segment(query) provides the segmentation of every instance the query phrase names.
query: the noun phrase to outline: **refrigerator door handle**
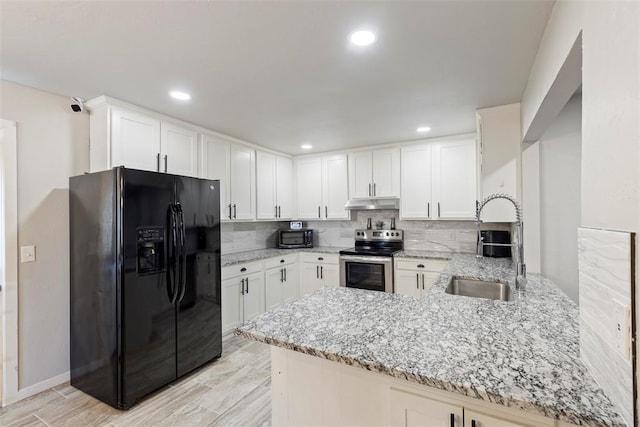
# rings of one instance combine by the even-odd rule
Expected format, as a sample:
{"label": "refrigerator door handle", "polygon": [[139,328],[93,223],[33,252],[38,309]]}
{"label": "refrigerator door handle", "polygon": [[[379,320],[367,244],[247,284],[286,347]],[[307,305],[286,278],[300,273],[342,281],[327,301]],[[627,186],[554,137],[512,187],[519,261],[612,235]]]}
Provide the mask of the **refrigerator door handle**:
{"label": "refrigerator door handle", "polygon": [[177,243],[177,237],[175,209],[173,204],[170,203],[167,210],[167,215],[168,231],[171,236],[169,248],[167,252],[167,288],[169,299],[171,304],[175,303],[177,295],[177,291],[176,262],[175,255]]}
{"label": "refrigerator door handle", "polygon": [[184,298],[186,291],[186,258],[185,241],[185,237],[184,214],[181,206],[179,202],[175,204],[177,212],[178,218],[179,244],[180,251],[179,254],[179,270],[179,297],[177,298],[178,302],[182,302]]}

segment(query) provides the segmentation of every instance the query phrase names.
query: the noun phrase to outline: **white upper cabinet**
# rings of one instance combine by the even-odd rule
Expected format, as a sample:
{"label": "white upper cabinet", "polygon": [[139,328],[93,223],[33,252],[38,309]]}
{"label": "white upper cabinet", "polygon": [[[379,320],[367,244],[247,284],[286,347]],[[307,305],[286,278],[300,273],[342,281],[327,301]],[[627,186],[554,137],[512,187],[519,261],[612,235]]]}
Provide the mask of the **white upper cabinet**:
{"label": "white upper cabinet", "polygon": [[296,159],[296,177],[297,213],[296,217],[300,219],[321,219],[322,191],[322,157],[314,157],[312,158]]}
{"label": "white upper cabinet", "polygon": [[257,219],[291,219],[293,211],[292,200],[293,185],[292,180],[292,163],[291,159],[269,153],[258,151],[256,160],[257,196]]}
{"label": "white upper cabinet", "polygon": [[200,163],[201,177],[207,179],[219,179],[221,183],[220,195],[221,215],[222,220],[241,220],[255,219],[255,151],[249,147],[229,141],[217,135],[209,134],[200,134]]}
{"label": "white upper cabinet", "polygon": [[297,212],[297,218],[302,219],[349,219],[349,212],[344,207],[348,199],[347,155],[342,154],[336,155],[305,158],[296,160]]}
{"label": "white upper cabinet", "polygon": [[246,220],[255,219],[255,214],[256,210],[255,205],[255,151],[251,148],[238,144],[231,144],[230,151],[230,203],[231,219]]}
{"label": "white upper cabinet", "polygon": [[349,153],[349,193],[352,198],[387,197],[398,197],[400,194],[400,150],[396,148],[364,152]]}
{"label": "white upper cabinet", "polygon": [[136,112],[113,108],[111,112],[111,145],[106,140],[108,132],[100,138],[91,138],[92,150],[102,146],[108,151],[108,146],[111,146],[111,161],[102,165],[91,165],[91,171],[96,171],[118,166],[124,166],[135,169],[159,171],[161,162],[160,153],[161,149],[160,142],[160,121]]}
{"label": "white upper cabinet", "polygon": [[471,137],[439,142],[434,142],[401,148],[402,168],[400,219],[472,219],[475,215],[475,208],[477,197],[476,146],[475,139]]}
{"label": "white upper cabinet", "polygon": [[183,127],[171,122],[159,119],[152,115],[119,106],[114,106],[104,103],[91,108],[90,141],[90,171],[98,171],[120,166],[136,169],[170,173],[188,176],[198,176],[198,153],[197,132],[187,127]]}
{"label": "white upper cabinet", "polygon": [[210,134],[200,134],[200,164],[201,178],[216,180],[220,180],[220,198],[221,220],[229,220],[231,215],[229,193],[230,195],[230,142],[218,136]]}
{"label": "white upper cabinet", "polygon": [[162,122],[161,127],[160,150],[162,157],[161,171],[174,174],[194,177],[198,177],[198,137],[197,132],[171,123]]}

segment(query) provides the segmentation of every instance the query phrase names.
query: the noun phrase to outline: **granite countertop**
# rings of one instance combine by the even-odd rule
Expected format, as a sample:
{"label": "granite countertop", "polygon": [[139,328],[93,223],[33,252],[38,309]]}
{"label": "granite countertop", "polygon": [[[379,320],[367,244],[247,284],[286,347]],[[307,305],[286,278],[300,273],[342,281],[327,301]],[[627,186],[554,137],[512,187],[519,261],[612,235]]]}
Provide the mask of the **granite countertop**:
{"label": "granite countertop", "polygon": [[337,254],[344,248],[330,247],[322,247],[291,249],[268,248],[243,252],[227,254],[222,254],[221,259],[221,263],[222,267],[243,263],[257,261],[264,259],[300,252],[322,253],[331,254]]}
{"label": "granite countertop", "polygon": [[265,313],[236,330],[237,334],[255,340],[378,372],[402,379],[581,425],[594,426],[626,426],[609,399],[594,381],[579,357],[578,307],[547,279],[530,273],[527,291],[516,291],[513,303],[445,294],[445,289],[452,274],[471,278],[507,280],[512,285],[514,276],[510,260],[483,258],[478,259],[473,255],[453,255],[451,261],[427,294],[421,298],[355,289],[337,288],[321,289],[303,298]]}
{"label": "granite countertop", "polygon": [[453,253],[449,252],[425,251],[426,250],[402,250],[402,251],[395,253],[394,257],[410,258],[431,259],[446,260],[450,260],[454,255]]}

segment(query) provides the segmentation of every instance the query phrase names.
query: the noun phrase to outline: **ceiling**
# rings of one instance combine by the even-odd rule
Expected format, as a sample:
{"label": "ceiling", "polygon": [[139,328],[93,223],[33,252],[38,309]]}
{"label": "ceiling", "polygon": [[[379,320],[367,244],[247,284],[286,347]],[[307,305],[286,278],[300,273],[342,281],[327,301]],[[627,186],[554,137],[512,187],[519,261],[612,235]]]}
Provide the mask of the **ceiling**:
{"label": "ceiling", "polygon": [[[315,152],[469,132],[475,131],[475,109],[520,101],[553,1],[315,1],[248,1],[228,2],[206,1],[31,1],[3,0],[0,4],[0,72],[3,79],[63,95],[90,99],[104,94],[285,153],[301,154],[300,144],[311,143]],[[377,33],[377,43],[366,47],[350,46],[347,36],[358,28],[370,28]],[[181,89],[192,94],[192,101],[181,102],[168,98],[169,90]],[[431,126],[430,133],[417,134],[417,126]]]}

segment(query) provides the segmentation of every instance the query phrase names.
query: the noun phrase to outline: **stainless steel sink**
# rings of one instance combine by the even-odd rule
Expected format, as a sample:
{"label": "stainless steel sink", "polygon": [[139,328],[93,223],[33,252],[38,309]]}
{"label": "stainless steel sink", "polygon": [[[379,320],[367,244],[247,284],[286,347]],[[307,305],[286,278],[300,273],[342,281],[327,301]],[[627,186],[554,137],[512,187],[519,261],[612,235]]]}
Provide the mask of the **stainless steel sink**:
{"label": "stainless steel sink", "polygon": [[453,276],[446,289],[445,292],[449,294],[480,298],[484,298],[503,301],[513,301],[513,296],[511,288],[508,284],[496,281],[489,281],[463,278],[457,276]]}

